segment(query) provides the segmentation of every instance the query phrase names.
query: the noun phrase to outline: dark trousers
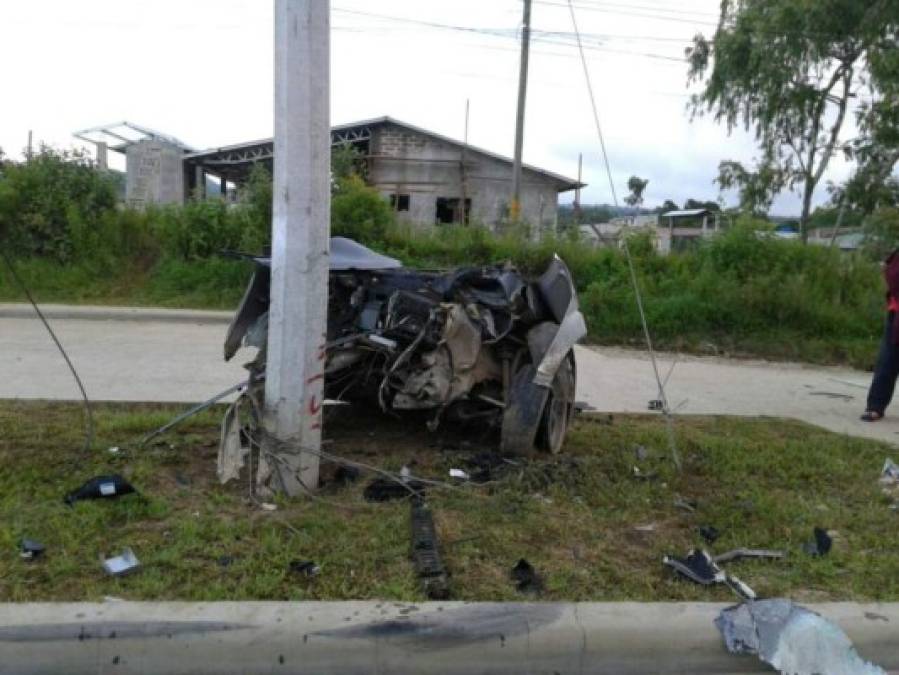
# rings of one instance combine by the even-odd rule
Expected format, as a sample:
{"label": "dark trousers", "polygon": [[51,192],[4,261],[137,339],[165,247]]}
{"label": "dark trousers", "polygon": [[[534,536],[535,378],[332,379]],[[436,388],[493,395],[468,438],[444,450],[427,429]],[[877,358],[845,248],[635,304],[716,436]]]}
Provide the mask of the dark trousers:
{"label": "dark trousers", "polygon": [[884,332],[867,401],[867,410],[876,411],[882,415],[892,399],[899,371],[899,345],[894,344],[893,335],[893,323],[895,315],[893,312],[888,312]]}

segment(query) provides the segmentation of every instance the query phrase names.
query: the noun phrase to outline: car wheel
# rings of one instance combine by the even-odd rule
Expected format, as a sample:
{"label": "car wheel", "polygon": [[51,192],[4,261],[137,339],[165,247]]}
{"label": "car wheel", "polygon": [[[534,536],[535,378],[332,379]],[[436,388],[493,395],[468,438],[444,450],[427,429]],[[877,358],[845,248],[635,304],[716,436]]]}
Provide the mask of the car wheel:
{"label": "car wheel", "polygon": [[568,428],[573,418],[576,390],[576,377],[574,356],[573,352],[569,352],[559,368],[552,382],[544,409],[540,427],[537,437],[537,442],[539,449],[555,454],[559,453],[563,447]]}

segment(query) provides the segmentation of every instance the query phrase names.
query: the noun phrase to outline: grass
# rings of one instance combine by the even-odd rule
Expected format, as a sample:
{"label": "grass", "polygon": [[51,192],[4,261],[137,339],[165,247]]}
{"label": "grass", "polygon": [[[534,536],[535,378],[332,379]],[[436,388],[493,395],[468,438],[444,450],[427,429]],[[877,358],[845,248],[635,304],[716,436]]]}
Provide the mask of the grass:
{"label": "grass", "polygon": [[[455,600],[522,600],[509,578],[510,568],[524,556],[546,580],[542,600],[730,600],[726,589],[700,587],[676,578],[659,563],[664,554],[682,554],[701,543],[696,527],[709,523],[723,532],[713,552],[744,546],[786,549],[785,561],[731,563],[727,568],[764,596],[787,595],[798,600],[899,600],[899,542],[892,535],[898,518],[876,480],[889,447],[878,443],[835,435],[800,423],[773,419],[679,418],[676,431],[685,469],[678,475],[667,458],[664,425],[657,416],[581,417],[562,456],[522,459],[486,486],[433,491],[430,497]],[[326,482],[317,500],[279,501],[277,512],[262,511],[247,500],[247,482],[220,487],[215,478],[219,409],[190,420],[173,435],[145,450],[125,449],[115,456],[106,451],[168,420],[179,409],[174,406],[107,404],[97,406],[97,439],[92,452],[82,450],[80,409],[72,403],[2,402],[0,414],[0,600],[96,600],[108,595],[131,599],[230,600],[257,599],[424,599],[409,561],[409,511],[406,503],[369,504],[361,496],[367,477],[346,487],[327,480],[335,467],[323,465]],[[420,425],[340,410],[327,420],[328,451],[395,470],[408,463],[418,475],[441,478],[493,441],[454,430],[430,435]],[[62,496],[93,475],[120,471],[145,496],[64,506]],[[126,546],[132,547],[144,566],[130,577],[108,578],[100,567],[100,559]],[[816,525],[836,531],[834,550],[825,558],[811,558],[800,550]],[[18,558],[17,541],[26,535],[47,545],[46,558],[30,563]],[[308,580],[287,571],[293,559],[312,559],[322,567],[320,576]],[[673,504],[679,498],[697,502],[695,513],[682,511]],[[654,480],[635,480],[634,465],[657,475]],[[649,458],[637,462],[635,447],[645,446]],[[635,529],[653,524],[651,533]]]}

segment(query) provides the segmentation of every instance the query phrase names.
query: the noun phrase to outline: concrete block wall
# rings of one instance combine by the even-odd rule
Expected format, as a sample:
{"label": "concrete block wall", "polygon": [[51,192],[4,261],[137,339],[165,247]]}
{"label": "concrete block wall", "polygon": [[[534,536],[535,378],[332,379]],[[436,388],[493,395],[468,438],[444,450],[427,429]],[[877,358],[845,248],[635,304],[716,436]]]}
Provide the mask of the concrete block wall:
{"label": "concrete block wall", "polygon": [[177,146],[160,140],[142,140],[126,148],[126,199],[129,204],[135,206],[154,204],[183,203],[184,196],[183,151]]}
{"label": "concrete block wall", "polygon": [[[410,196],[409,211],[397,212],[400,219],[416,224],[430,225],[435,223],[437,198],[462,198],[462,149],[456,145],[400,127],[387,125],[376,130],[370,146],[372,158],[369,180],[387,199],[392,194],[406,194]],[[504,220],[510,199],[511,181],[511,164],[468,148],[465,154],[466,197],[471,200],[470,221],[493,226]],[[555,228],[558,197],[557,184],[539,173],[525,169],[523,173],[522,200],[522,218],[542,231]]]}

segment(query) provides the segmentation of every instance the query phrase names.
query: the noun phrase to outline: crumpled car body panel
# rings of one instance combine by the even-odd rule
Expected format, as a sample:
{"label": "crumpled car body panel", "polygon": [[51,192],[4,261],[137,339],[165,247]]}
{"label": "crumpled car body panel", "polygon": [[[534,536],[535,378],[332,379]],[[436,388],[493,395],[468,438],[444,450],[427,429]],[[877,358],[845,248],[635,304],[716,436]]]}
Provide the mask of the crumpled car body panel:
{"label": "crumpled car body panel", "polygon": [[[459,419],[484,418],[502,430],[504,451],[528,452],[542,436],[554,438],[552,451],[559,451],[559,424],[563,424],[562,438],[573,413],[575,379],[573,345],[587,333],[569,270],[561,259],[554,257],[544,274],[530,281],[509,265],[459,268],[446,273],[412,270],[349,239],[331,238],[327,337],[326,394],[333,398],[367,398],[376,401],[383,410],[433,410],[429,427],[436,428],[444,415],[456,415]],[[248,367],[255,376],[264,376],[271,261],[265,256],[244,256],[257,266],[225,338],[225,359],[231,359],[241,346],[255,346],[261,351]],[[549,424],[553,434],[539,433]]]}

